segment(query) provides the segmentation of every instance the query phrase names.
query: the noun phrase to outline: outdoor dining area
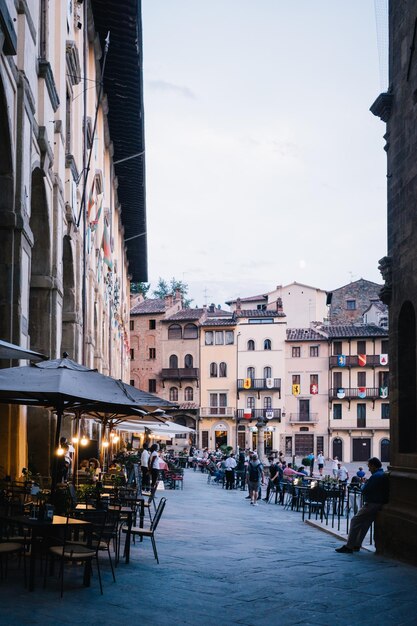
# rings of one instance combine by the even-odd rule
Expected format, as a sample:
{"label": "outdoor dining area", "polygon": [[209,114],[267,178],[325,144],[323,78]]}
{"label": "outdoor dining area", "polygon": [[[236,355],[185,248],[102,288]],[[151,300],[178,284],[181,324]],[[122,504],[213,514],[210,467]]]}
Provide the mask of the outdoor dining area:
{"label": "outdoor dining area", "polygon": [[[20,478],[4,474],[0,479],[0,580],[7,584],[10,569],[21,572],[23,585],[30,591],[59,583],[60,595],[64,594],[67,572],[74,576],[79,570],[83,586],[91,586],[91,575],[103,594],[103,571],[108,570],[113,582],[117,581],[116,571],[119,564],[129,564],[132,546],[149,538],[155,559],[159,563],[155,534],[166,504],[166,497],[156,498],[157,482],[152,489],[143,490],[140,465],[136,463],[114,465],[112,456],[117,450],[116,442],[121,429],[132,431],[155,424],[164,425],[167,420],[165,410],[175,405],[152,394],[144,392],[113,378],[74,362],[65,353],[62,359],[46,360],[26,366],[0,369],[0,403],[44,407],[56,414],[56,422],[49,476],[33,475],[25,467]],[[80,420],[92,420],[100,426],[101,449],[96,467],[90,463],[83,467],[80,461],[81,439]],[[72,421],[72,466],[67,475],[63,473],[64,459],[69,447],[61,432],[63,416]]]}

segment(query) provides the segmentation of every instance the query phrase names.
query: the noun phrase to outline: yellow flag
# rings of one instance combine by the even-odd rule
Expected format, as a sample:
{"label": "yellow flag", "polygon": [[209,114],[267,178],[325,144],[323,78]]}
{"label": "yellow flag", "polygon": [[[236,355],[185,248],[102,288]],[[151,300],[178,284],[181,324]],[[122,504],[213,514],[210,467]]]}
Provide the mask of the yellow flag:
{"label": "yellow flag", "polygon": [[293,384],[292,387],[292,393],[294,396],[298,396],[300,393],[300,384]]}
{"label": "yellow flag", "polygon": [[250,389],[251,387],[251,379],[249,378],[245,378],[243,384],[244,389]]}

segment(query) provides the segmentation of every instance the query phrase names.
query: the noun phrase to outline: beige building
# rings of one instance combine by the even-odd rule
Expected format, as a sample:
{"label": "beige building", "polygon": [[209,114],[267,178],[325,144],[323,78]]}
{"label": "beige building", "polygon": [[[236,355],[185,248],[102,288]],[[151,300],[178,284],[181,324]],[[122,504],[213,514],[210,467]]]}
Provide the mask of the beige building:
{"label": "beige building", "polygon": [[313,329],[307,328],[287,330],[287,339],[285,349],[285,407],[283,418],[283,431],[280,443],[280,449],[284,451],[287,457],[301,457],[306,456],[312,452],[316,455],[321,451],[327,456],[328,442],[328,424],[329,402],[328,377],[329,367],[329,346],[328,339],[322,334]]}
{"label": "beige building", "polygon": [[200,412],[198,444],[202,448],[216,449],[217,446],[226,445],[236,448],[236,403],[237,399],[236,382],[237,377],[236,370],[237,365],[236,320],[234,316],[221,314],[216,318],[216,310],[212,308],[211,315],[201,322],[200,351]]}
{"label": "beige building", "polygon": [[372,325],[351,326],[331,326],[326,329],[330,342],[329,369],[329,456],[341,458],[345,461],[353,461],[364,462],[372,456],[376,456],[385,462],[390,460],[389,405],[388,335],[386,330]]}
{"label": "beige building", "polygon": [[[138,19],[122,22],[99,1],[16,2],[5,0],[0,3],[0,208],[2,214],[0,233],[0,277],[1,293],[0,338],[57,358],[66,350],[72,359],[129,381],[129,278],[147,280],[146,237],[136,238],[146,232],[143,157],[130,162],[129,157],[144,150],[142,95],[140,9],[138,0],[131,0],[131,10]],[[54,417],[43,410],[3,407],[0,431],[0,449],[4,474],[19,475],[23,465],[48,475],[53,448]],[[98,444],[96,428],[86,421],[85,428]],[[71,420],[68,416],[64,421],[63,434],[71,434]],[[124,57],[121,61],[118,51],[123,41]],[[105,37],[110,30],[112,39],[106,44]],[[125,82],[133,87],[127,94]]]}
{"label": "beige building", "polygon": [[283,308],[287,317],[287,328],[308,328],[313,321],[323,322],[328,317],[327,297],[327,293],[320,289],[303,284],[294,282],[284,286],[277,286],[276,289],[268,293],[268,302],[267,309],[274,308],[277,298],[281,300]]}

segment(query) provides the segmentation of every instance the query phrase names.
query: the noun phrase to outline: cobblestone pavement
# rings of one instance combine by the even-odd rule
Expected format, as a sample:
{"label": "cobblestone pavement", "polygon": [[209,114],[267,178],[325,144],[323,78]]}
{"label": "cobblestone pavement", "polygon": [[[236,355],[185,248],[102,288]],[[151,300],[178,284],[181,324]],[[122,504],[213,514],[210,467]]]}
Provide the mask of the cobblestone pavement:
{"label": "cobblestone pavement", "polygon": [[104,595],[100,596],[96,575],[89,589],[82,586],[79,568],[73,567],[66,576],[64,598],[60,600],[57,580],[50,577],[45,590],[39,577],[36,592],[30,593],[23,587],[23,571],[11,566],[7,580],[0,580],[0,624],[70,624],[83,623],[91,625],[127,624],[213,626],[220,624],[249,626],[278,625],[354,626],[417,625],[416,599],[417,569],[364,551],[351,555],[338,554],[333,549],[341,544],[338,539],[302,523],[300,513],[283,510],[281,506],[262,502],[256,507],[250,506],[243,491],[227,491],[218,486],[207,484],[207,474],[185,470],[184,490],[160,492],[168,501],[156,538],[161,565],[155,562],[149,540],[132,546],[131,564],[120,563],[117,569],[117,583],[113,584],[107,562],[103,556]]}

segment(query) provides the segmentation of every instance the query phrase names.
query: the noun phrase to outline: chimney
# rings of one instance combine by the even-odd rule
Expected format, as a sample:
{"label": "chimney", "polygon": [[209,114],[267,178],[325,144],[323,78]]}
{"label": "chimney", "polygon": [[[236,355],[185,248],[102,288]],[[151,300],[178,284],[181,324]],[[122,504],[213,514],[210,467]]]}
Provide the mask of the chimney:
{"label": "chimney", "polygon": [[211,303],[209,309],[210,312],[214,313],[215,309],[215,304],[213,303]]}
{"label": "chimney", "polygon": [[277,312],[278,312],[282,313],[283,311],[282,297],[278,297],[276,301],[276,308]]}
{"label": "chimney", "polygon": [[168,294],[170,295],[165,296],[165,308],[166,310],[172,307],[173,305],[173,298],[172,294]]}
{"label": "chimney", "polygon": [[178,289],[175,290],[174,301],[175,303],[183,301],[182,300],[182,295],[180,290]]}
{"label": "chimney", "polygon": [[238,297],[236,301],[236,311],[239,312],[241,311],[241,299]]}

